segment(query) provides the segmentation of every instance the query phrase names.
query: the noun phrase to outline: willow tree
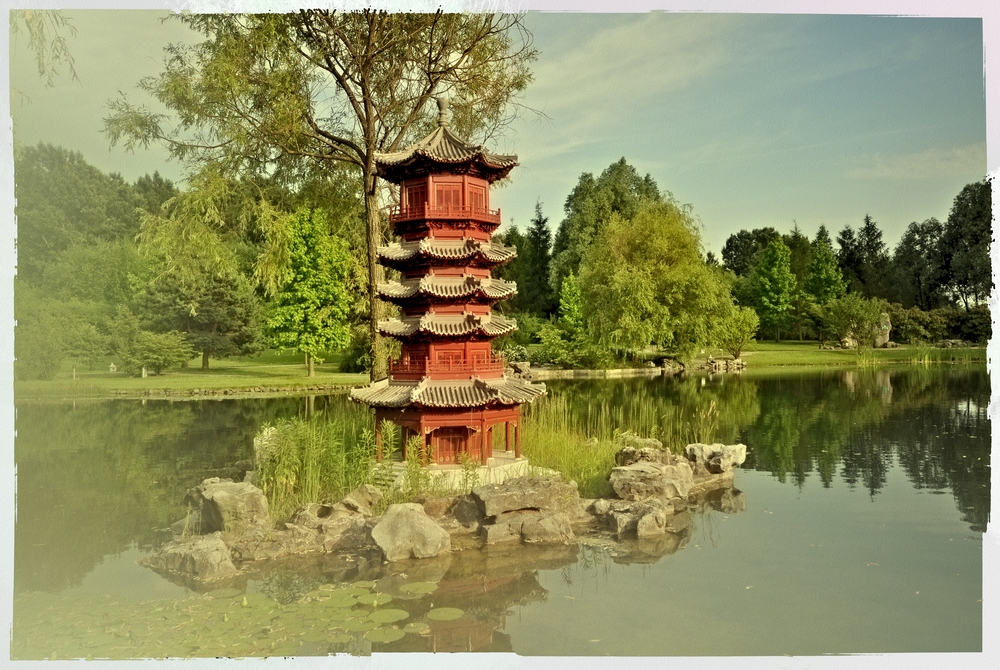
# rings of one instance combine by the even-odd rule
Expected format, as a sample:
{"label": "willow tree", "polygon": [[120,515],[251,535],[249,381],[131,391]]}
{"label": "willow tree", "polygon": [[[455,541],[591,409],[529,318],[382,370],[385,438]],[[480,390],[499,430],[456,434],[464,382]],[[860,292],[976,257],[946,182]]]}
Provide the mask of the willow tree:
{"label": "willow tree", "polygon": [[163,72],[138,84],[175,114],[174,120],[121,98],[113,102],[104,128],[112,143],[122,142],[128,150],[162,141],[178,159],[194,164],[217,163],[223,171],[247,179],[280,179],[294,185],[305,173],[328,172],[346,164],[361,184],[364,202],[368,274],[369,331],[373,356],[372,379],[386,375],[385,346],[377,335],[378,305],[374,288],[383,277],[375,252],[387,233],[379,210],[392,197],[381,188],[374,162],[376,153],[396,151],[430,130],[435,116],[427,104],[433,96],[446,95],[452,99],[452,125],[460,135],[486,140],[504,129],[518,109],[517,98],[531,80],[529,65],[536,55],[520,15],[470,14],[390,14],[379,11],[341,12],[304,9],[295,14],[225,15],[182,15],[178,18],[206,38],[196,46],[169,46]]}
{"label": "willow tree", "polygon": [[727,283],[718,268],[708,268],[703,259],[697,222],[688,208],[668,199],[662,202],[645,202],[630,220],[614,212],[584,258],[580,278],[584,315],[590,331],[603,344],[619,351],[637,352],[652,344],[673,349],[684,359],[691,359],[700,348],[711,343],[718,319],[732,304]]}

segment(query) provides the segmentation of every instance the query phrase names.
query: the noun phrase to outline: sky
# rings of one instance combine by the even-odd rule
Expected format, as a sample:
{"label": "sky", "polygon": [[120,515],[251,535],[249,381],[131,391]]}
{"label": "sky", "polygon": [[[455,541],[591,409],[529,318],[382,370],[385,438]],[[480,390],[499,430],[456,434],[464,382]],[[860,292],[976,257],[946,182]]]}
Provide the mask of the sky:
{"label": "sky", "polygon": [[[527,110],[490,149],[520,156],[510,184],[493,194],[504,220],[525,228],[539,201],[554,233],[563,216],[565,199],[584,171],[596,175],[622,157],[682,203],[690,204],[701,223],[704,246],[718,255],[727,237],[740,229],[772,226],[785,233],[796,224],[811,237],[822,223],[835,233],[871,214],[893,246],[910,222],[935,217],[943,221],[961,188],[987,174],[982,20],[965,18],[653,13],[621,14],[529,12],[525,20],[539,52],[533,80],[522,101]],[[161,11],[66,11],[79,32],[69,40],[80,81],[62,75],[50,89],[40,80],[23,35],[10,43],[14,141],[28,145],[43,141],[77,151],[101,170],[118,172],[130,180],[155,171],[175,180],[183,179],[183,169],[159,146],[132,154],[110,146],[102,131],[107,101],[125,92],[133,101],[154,104],[135,88],[139,79],[160,72],[164,45],[195,41],[199,37]]]}

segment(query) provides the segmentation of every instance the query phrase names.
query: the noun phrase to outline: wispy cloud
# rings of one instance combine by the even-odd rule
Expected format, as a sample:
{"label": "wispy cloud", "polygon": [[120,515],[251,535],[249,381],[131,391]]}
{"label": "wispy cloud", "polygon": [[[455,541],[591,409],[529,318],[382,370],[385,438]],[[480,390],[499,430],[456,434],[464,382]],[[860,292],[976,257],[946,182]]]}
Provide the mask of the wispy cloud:
{"label": "wispy cloud", "polygon": [[985,174],[986,166],[986,142],[981,142],[955,147],[934,148],[903,154],[886,156],[880,153],[870,154],[859,158],[847,173],[848,177],[858,179],[886,179],[912,181],[931,180],[963,174]]}

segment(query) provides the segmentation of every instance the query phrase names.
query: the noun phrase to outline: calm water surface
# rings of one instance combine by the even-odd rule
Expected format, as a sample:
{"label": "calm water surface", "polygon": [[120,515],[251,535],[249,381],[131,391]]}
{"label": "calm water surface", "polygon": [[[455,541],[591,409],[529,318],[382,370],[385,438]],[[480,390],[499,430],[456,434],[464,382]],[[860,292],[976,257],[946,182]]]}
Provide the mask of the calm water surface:
{"label": "calm water surface", "polygon": [[[263,422],[303,412],[305,399],[17,403],[15,453],[18,474],[12,655],[16,658],[308,655],[381,651],[508,651],[531,655],[731,655],[982,650],[982,535],[989,517],[989,378],[984,368],[943,367],[730,377],[549,383],[550,397],[563,397],[585,431],[603,406],[624,427],[652,433],[672,406],[688,412],[716,403],[716,438],[748,444],[748,461],[735,477],[748,509],[704,505],[693,514],[694,525],[686,535],[645,544],[585,542],[578,546],[457,552],[441,559],[394,564],[329,557],[270,565],[205,595],[136,565],[140,557],[171,537],[164,529],[183,515],[183,491],[250,455],[253,434]],[[316,399],[317,409],[332,413],[355,411],[342,396]],[[381,605],[351,604],[376,592],[393,598]]]}

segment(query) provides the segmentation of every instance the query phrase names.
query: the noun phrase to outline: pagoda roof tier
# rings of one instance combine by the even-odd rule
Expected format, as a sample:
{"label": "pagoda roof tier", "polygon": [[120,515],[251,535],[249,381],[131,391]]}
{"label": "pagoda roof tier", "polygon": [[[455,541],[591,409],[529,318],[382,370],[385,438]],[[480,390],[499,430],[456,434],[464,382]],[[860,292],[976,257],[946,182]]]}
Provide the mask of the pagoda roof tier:
{"label": "pagoda roof tier", "polygon": [[416,406],[432,408],[474,408],[492,405],[517,405],[531,401],[547,392],[544,384],[534,384],[513,378],[481,379],[477,377],[463,380],[435,380],[426,377],[416,382],[382,380],[351,390],[351,399],[374,407],[393,408]]}
{"label": "pagoda roof tier", "polygon": [[516,248],[502,245],[498,243],[472,239],[443,240],[427,237],[418,241],[400,242],[378,247],[377,252],[384,265],[397,268],[405,268],[413,261],[449,260],[474,262],[478,265],[491,267],[501,265],[517,256]]}
{"label": "pagoda roof tier", "polygon": [[417,280],[408,280],[378,284],[377,291],[384,300],[399,303],[403,303],[413,299],[468,299],[472,298],[492,302],[509,298],[517,293],[516,284],[501,279],[485,278],[468,275],[453,277],[427,275]]}
{"label": "pagoda roof tier", "polygon": [[496,154],[488,151],[481,145],[471,145],[453,133],[443,121],[432,133],[401,151],[375,154],[374,159],[380,177],[394,183],[423,174],[445,171],[475,174],[491,183],[506,176],[517,163],[517,156]]}
{"label": "pagoda roof tier", "polygon": [[473,314],[448,314],[426,313],[418,318],[406,317],[378,322],[378,329],[383,334],[403,339],[409,339],[421,336],[458,337],[478,335],[484,335],[488,337],[498,337],[516,331],[516,321],[496,314],[477,315]]}

